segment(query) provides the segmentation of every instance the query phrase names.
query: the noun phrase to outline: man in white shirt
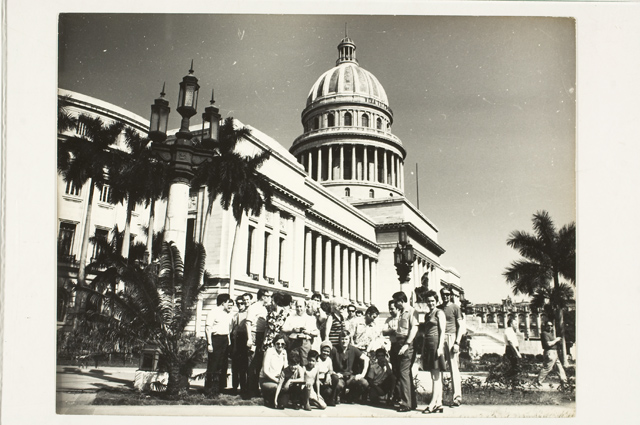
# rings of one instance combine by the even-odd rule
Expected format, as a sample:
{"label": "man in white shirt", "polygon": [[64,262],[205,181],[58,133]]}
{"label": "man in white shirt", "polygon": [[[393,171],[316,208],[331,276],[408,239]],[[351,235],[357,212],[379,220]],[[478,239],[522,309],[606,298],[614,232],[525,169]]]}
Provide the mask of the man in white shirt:
{"label": "man in white shirt", "polygon": [[209,393],[216,394],[226,388],[228,360],[229,336],[231,329],[231,322],[233,317],[231,313],[234,303],[227,294],[222,293],[217,295],[217,307],[213,308],[207,315],[205,327],[205,333],[207,341],[208,361],[205,383],[205,390]]}
{"label": "man in white shirt", "polygon": [[507,324],[507,328],[505,329],[504,338],[506,346],[505,353],[505,357],[508,361],[510,366],[506,374],[507,377],[513,377],[519,373],[519,360],[521,357],[517,335],[516,336],[517,322],[514,318],[509,318]]}
{"label": "man in white shirt", "polygon": [[247,310],[247,316],[245,320],[247,332],[248,361],[249,367],[247,375],[247,396],[259,396],[258,380],[260,371],[262,367],[264,353],[262,347],[264,340],[266,328],[267,308],[272,302],[272,291],[262,288],[257,292],[257,301],[249,306]]}

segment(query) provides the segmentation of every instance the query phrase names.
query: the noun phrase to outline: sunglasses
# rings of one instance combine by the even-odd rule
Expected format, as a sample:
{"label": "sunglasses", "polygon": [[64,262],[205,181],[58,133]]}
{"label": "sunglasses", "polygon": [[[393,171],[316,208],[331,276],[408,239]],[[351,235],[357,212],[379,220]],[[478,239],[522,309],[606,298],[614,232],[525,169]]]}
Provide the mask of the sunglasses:
{"label": "sunglasses", "polygon": [[283,347],[286,345],[283,343],[276,343],[275,346],[278,347]]}

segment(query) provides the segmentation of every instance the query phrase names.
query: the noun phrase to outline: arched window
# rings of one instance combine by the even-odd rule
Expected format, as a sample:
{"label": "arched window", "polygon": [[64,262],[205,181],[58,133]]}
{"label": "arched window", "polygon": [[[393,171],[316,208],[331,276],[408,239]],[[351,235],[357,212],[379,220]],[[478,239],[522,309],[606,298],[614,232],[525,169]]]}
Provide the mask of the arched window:
{"label": "arched window", "polygon": [[381,118],[377,118],[376,125],[377,125],[377,129],[380,130],[382,129],[382,122]]}
{"label": "arched window", "polygon": [[371,189],[369,191],[369,196],[370,198],[374,198],[374,191],[375,190]]}
{"label": "arched window", "polygon": [[362,119],[362,126],[365,127],[369,127],[369,116],[367,114],[363,114]]}
{"label": "arched window", "polygon": [[335,118],[333,113],[329,113],[328,116],[328,127],[334,127],[335,125]]}
{"label": "arched window", "polygon": [[350,197],[350,188],[345,188],[345,195],[346,197]]}
{"label": "arched window", "polygon": [[351,113],[347,112],[344,116],[344,125],[347,126],[352,126],[352,117]]}

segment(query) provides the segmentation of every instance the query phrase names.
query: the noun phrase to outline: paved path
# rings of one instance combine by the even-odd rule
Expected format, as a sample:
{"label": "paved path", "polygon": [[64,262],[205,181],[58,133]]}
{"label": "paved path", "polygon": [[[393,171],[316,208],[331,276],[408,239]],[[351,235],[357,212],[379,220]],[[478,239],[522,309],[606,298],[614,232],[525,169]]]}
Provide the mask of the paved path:
{"label": "paved path", "polygon": [[[457,408],[445,407],[443,414],[425,415],[420,412],[426,405],[420,405],[418,410],[401,414],[394,410],[368,406],[343,404],[323,410],[314,409],[310,412],[290,409],[282,410],[269,409],[263,406],[202,406],[198,405],[180,406],[95,406],[91,404],[95,398],[97,390],[107,388],[133,388],[134,368],[105,367],[97,370],[60,366],[57,370],[57,413],[75,415],[116,415],[209,416],[250,417],[367,417],[375,418],[408,417],[420,418],[435,417],[474,417],[478,418],[497,417],[525,417],[529,418],[554,417],[575,417],[575,403],[552,406],[529,405],[517,406],[484,405],[480,406],[463,405]],[[194,387],[202,387],[203,383],[195,381]],[[430,381],[422,384],[430,386]],[[201,373],[199,369],[194,373]]]}

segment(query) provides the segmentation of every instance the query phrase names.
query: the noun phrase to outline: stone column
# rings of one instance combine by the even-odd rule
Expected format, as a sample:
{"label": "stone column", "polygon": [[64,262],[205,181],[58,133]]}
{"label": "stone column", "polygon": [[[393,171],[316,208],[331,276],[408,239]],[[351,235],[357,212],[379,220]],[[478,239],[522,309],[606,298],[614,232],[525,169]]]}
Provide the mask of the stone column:
{"label": "stone column", "polygon": [[404,193],[404,164],[402,160],[400,163],[400,188]]}
{"label": "stone column", "polygon": [[344,144],[343,144],[341,145],[340,146],[340,157],[339,172],[339,176],[340,180],[344,180],[344,167],[345,163],[344,150]]}
{"label": "stone column", "polygon": [[317,151],[317,165],[318,163],[317,170],[317,180],[315,180],[319,182],[322,181],[322,170],[323,166],[322,159],[322,148],[318,146]]}
{"label": "stone column", "polygon": [[315,274],[314,285],[312,288],[312,292],[318,292],[322,291],[322,275],[323,271],[322,252],[322,235],[317,234],[315,241]]}
{"label": "stone column", "polygon": [[541,328],[542,324],[541,323],[541,315],[540,313],[536,313],[536,322],[538,335],[536,336],[540,337],[542,329]]}
{"label": "stone column", "polygon": [[506,330],[508,317],[508,312],[504,311],[506,312],[503,312],[503,326]]}
{"label": "stone column", "polygon": [[368,170],[369,172],[368,157],[368,149],[365,145],[363,148],[364,149],[363,158],[363,180],[368,181],[369,179]]}
{"label": "stone column", "polygon": [[325,269],[323,285],[323,289],[322,293],[326,296],[330,296],[333,292],[332,277],[333,273],[332,272],[332,243],[331,239],[327,237],[325,243],[325,256],[324,254],[325,262]]}
{"label": "stone column", "polygon": [[379,182],[378,169],[378,148],[376,147],[373,148],[374,158],[374,180],[377,184]]}
{"label": "stone column", "polygon": [[396,157],[394,153],[391,153],[390,159],[391,163],[391,171],[390,169],[391,177],[391,185],[395,187],[396,187]]}
{"label": "stone column", "polygon": [[356,253],[354,250],[350,250],[350,265],[349,288],[349,300],[353,302],[356,300]]}
{"label": "stone column", "polygon": [[328,146],[328,173],[327,180],[331,181],[334,179],[333,174],[333,160],[332,155],[333,157],[332,150],[332,145]]}
{"label": "stone column", "polygon": [[351,147],[352,165],[352,180],[357,180],[356,158],[356,145],[352,143]]}
{"label": "stone column", "polygon": [[357,269],[356,278],[356,301],[359,303],[363,303],[364,299],[363,294],[364,285],[363,274],[363,257],[361,253],[356,253],[356,265]]}
{"label": "stone column", "polygon": [[[377,283],[377,262],[373,258],[371,261],[371,277],[370,281],[369,302],[374,304],[374,300],[378,299],[377,294],[378,296]],[[389,306],[378,306],[384,308]]]}
{"label": "stone column", "polygon": [[530,335],[530,316],[529,312],[525,311],[525,336],[529,337]]}
{"label": "stone column", "polygon": [[383,152],[383,182],[381,183],[388,184],[388,175],[387,168],[388,164],[387,159],[387,152],[385,149]]}
{"label": "stone column", "polygon": [[350,269],[349,264],[350,266],[349,255],[349,250],[346,246],[342,246],[342,276],[340,296],[349,299],[349,288],[350,272],[349,274]]}
{"label": "stone column", "polygon": [[371,304],[371,286],[370,259],[369,257],[364,257],[364,268],[363,281],[364,279],[363,302],[366,304]]}
{"label": "stone column", "polygon": [[308,153],[308,174],[311,179],[313,179],[313,154],[311,150]]}
{"label": "stone column", "polygon": [[312,279],[312,233],[309,229],[305,229],[305,245],[304,276],[304,291],[310,291],[311,287]]}
{"label": "stone column", "polygon": [[332,291],[332,296],[340,296],[341,294],[340,282],[341,280],[340,268],[341,256],[341,249],[340,244],[336,242],[334,245],[334,269]]}

